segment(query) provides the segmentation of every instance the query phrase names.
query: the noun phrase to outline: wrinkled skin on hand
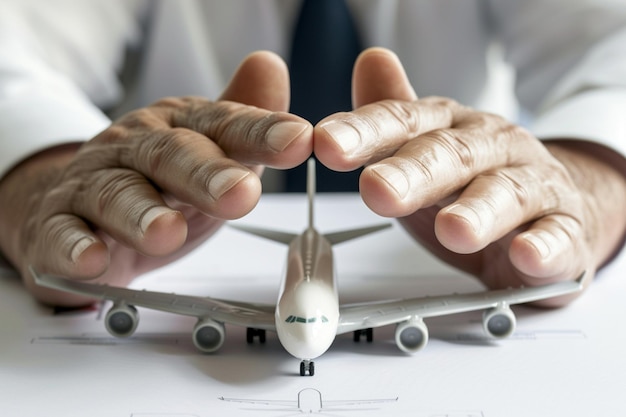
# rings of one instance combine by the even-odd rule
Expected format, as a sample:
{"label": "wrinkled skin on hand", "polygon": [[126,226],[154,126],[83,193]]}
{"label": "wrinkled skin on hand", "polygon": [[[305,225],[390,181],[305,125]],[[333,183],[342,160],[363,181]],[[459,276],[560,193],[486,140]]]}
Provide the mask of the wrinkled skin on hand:
{"label": "wrinkled skin on hand", "polygon": [[[0,248],[21,271],[27,286],[38,299],[51,304],[82,305],[89,300],[35,286],[26,268],[30,264],[40,271],[119,285],[125,285],[139,274],[165,264],[185,254],[211,235],[225,220],[243,216],[255,206],[261,192],[259,178],[263,166],[287,169],[305,161],[313,150],[318,160],[333,170],[346,171],[365,166],[359,183],[363,201],[379,215],[397,217],[410,234],[441,259],[476,276],[490,288],[539,284],[576,278],[584,270],[593,272],[621,247],[626,227],[626,182],[616,167],[626,172],[624,158],[596,144],[565,139],[542,143],[525,130],[495,115],[480,112],[443,97],[417,98],[396,55],[376,47],[362,53],[355,65],[353,80],[353,111],[331,115],[313,127],[301,118],[286,113],[290,96],[287,68],[277,56],[266,52],[255,53],[243,62],[219,101],[212,102],[198,98],[169,98],[126,115],[96,137],[80,146],[67,146],[40,153],[17,167],[0,182],[0,206],[8,210],[0,220]],[[542,302],[551,306],[566,304],[572,296]]]}
{"label": "wrinkled skin on hand", "polygon": [[[585,270],[593,272],[619,247],[624,233],[626,198],[624,177],[601,159],[593,157],[593,150],[608,156],[608,151],[599,146],[573,141],[541,142],[526,130],[498,116],[474,110],[447,98],[433,97],[418,99],[397,57],[387,50],[376,48],[364,52],[356,62],[353,79],[353,99],[355,111],[332,115],[319,122],[314,131],[314,151],[320,161],[331,169],[345,171],[366,165],[360,179],[360,192],[365,203],[378,214],[398,218],[410,234],[443,260],[476,276],[490,288],[539,284],[576,278]],[[542,305],[556,306],[566,303],[573,297],[545,300]]]}
{"label": "wrinkled skin on hand", "polygon": [[20,270],[29,289],[39,300],[53,304],[78,305],[86,303],[85,299],[36,286],[26,269],[30,263],[39,271],[62,275],[75,279],[91,279],[117,285],[126,285],[137,275],[165,264],[185,254],[207,238],[226,220],[243,216],[255,206],[261,194],[260,174],[263,166],[290,168],[304,162],[312,152],[312,126],[305,120],[287,113],[289,100],[289,80],[286,66],[276,55],[258,51],[243,62],[220,100],[213,102],[200,98],[166,98],[148,107],[131,112],[115,122],[107,129],[81,146],[67,146],[38,155],[12,171],[1,184],[2,198],[11,199],[13,211],[2,227],[12,239],[3,241],[3,251]]}

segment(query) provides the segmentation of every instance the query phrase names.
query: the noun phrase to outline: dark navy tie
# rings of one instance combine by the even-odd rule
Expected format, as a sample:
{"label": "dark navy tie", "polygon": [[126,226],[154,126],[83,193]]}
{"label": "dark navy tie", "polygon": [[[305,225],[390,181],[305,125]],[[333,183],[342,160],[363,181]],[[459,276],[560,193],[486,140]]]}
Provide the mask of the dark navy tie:
{"label": "dark navy tie", "polygon": [[[304,0],[295,29],[289,64],[291,79],[291,112],[303,117],[314,124],[326,116],[339,111],[351,111],[351,79],[353,64],[360,51],[361,47],[354,22],[344,0]],[[336,173],[318,165],[317,176],[317,191],[357,191],[359,171],[347,173]],[[305,190],[306,163],[287,172],[286,190],[300,192]]]}

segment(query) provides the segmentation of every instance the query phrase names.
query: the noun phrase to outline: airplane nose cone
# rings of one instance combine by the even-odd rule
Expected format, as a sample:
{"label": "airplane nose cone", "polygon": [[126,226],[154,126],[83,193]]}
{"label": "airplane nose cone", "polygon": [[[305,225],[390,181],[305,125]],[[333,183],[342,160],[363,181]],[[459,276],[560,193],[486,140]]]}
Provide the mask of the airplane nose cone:
{"label": "airplane nose cone", "polygon": [[335,337],[336,329],[326,323],[325,325],[311,325],[299,323],[289,327],[281,329],[278,334],[281,343],[288,352],[299,359],[314,359],[326,352],[332,343]]}
{"label": "airplane nose cone", "polygon": [[313,359],[319,357],[330,347],[336,335],[339,315],[337,302],[331,291],[324,287],[309,285],[300,287],[296,292],[284,294],[278,305],[277,312],[277,333],[283,347],[291,354],[300,359]]}

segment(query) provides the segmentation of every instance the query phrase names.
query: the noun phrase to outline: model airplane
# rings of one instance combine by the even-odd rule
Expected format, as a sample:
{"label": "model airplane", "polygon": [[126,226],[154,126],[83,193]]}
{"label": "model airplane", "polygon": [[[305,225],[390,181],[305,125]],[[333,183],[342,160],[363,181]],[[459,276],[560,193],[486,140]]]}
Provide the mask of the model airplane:
{"label": "model airplane", "polygon": [[364,335],[371,342],[373,328],[396,324],[395,342],[402,351],[409,353],[417,352],[425,346],[428,340],[428,330],[422,319],[426,318],[484,309],[483,325],[486,332],[496,338],[508,337],[513,331],[516,321],[510,305],[530,302],[580,291],[584,274],[575,281],[561,282],[536,287],[498,290],[475,293],[418,298],[344,306],[339,304],[332,249],[333,245],[378,231],[390,226],[386,224],[321,235],[314,227],[313,214],[313,202],[315,190],[315,162],[311,159],[308,166],[307,188],[309,205],[309,225],[301,234],[241,226],[233,226],[243,231],[289,245],[286,268],[276,305],[264,305],[158,292],[142,291],[74,281],[59,277],[37,273],[31,269],[36,282],[43,286],[95,298],[110,300],[114,303],[105,318],[106,329],[114,336],[125,337],[132,335],[138,324],[137,306],[196,317],[198,321],[193,330],[192,336],[195,347],[204,352],[216,352],[225,340],[225,324],[247,327],[247,340],[251,344],[257,336],[264,343],[267,330],[275,331],[283,347],[292,355],[300,360],[300,375],[314,375],[314,360],[326,352],[337,335],[352,332],[356,342]]}

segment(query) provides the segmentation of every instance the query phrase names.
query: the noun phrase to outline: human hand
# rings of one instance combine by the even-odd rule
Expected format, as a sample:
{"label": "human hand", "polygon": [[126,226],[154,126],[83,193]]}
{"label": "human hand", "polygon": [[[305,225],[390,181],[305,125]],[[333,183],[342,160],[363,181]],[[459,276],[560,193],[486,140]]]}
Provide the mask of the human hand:
{"label": "human hand", "polygon": [[[625,198],[617,198],[605,184],[612,181],[612,191],[624,192],[624,179],[609,167],[564,142],[546,146],[527,131],[498,116],[477,111],[446,98],[434,97],[418,99],[397,57],[388,51],[378,48],[365,51],[356,62],[353,77],[353,94],[354,112],[333,114],[319,122],[314,131],[314,151],[318,159],[332,170],[345,171],[366,165],[360,178],[360,192],[365,203],[375,212],[384,216],[397,217],[410,234],[441,259],[476,276],[490,288],[540,284],[578,277],[584,269],[590,279],[595,270],[615,249],[624,231]],[[543,305],[565,304],[572,297],[546,300]],[[613,200],[616,207],[609,207],[603,202]]]}
{"label": "human hand", "polygon": [[85,304],[85,299],[35,286],[26,269],[30,263],[39,271],[57,274],[76,279],[89,279],[99,276],[98,281],[124,286],[137,275],[166,263],[186,253],[210,236],[225,219],[237,218],[249,212],[257,203],[261,190],[260,175],[263,165],[288,169],[305,161],[312,152],[312,126],[303,119],[287,113],[289,98],[289,79],[285,64],[275,55],[259,51],[244,61],[219,100],[212,102],[199,98],[168,98],[124,116],[80,148],[66,147],[38,155],[13,170],[0,184],[0,205],[12,208],[9,216],[2,215],[2,249],[21,272],[28,288],[41,301],[56,304],[74,305]]}

